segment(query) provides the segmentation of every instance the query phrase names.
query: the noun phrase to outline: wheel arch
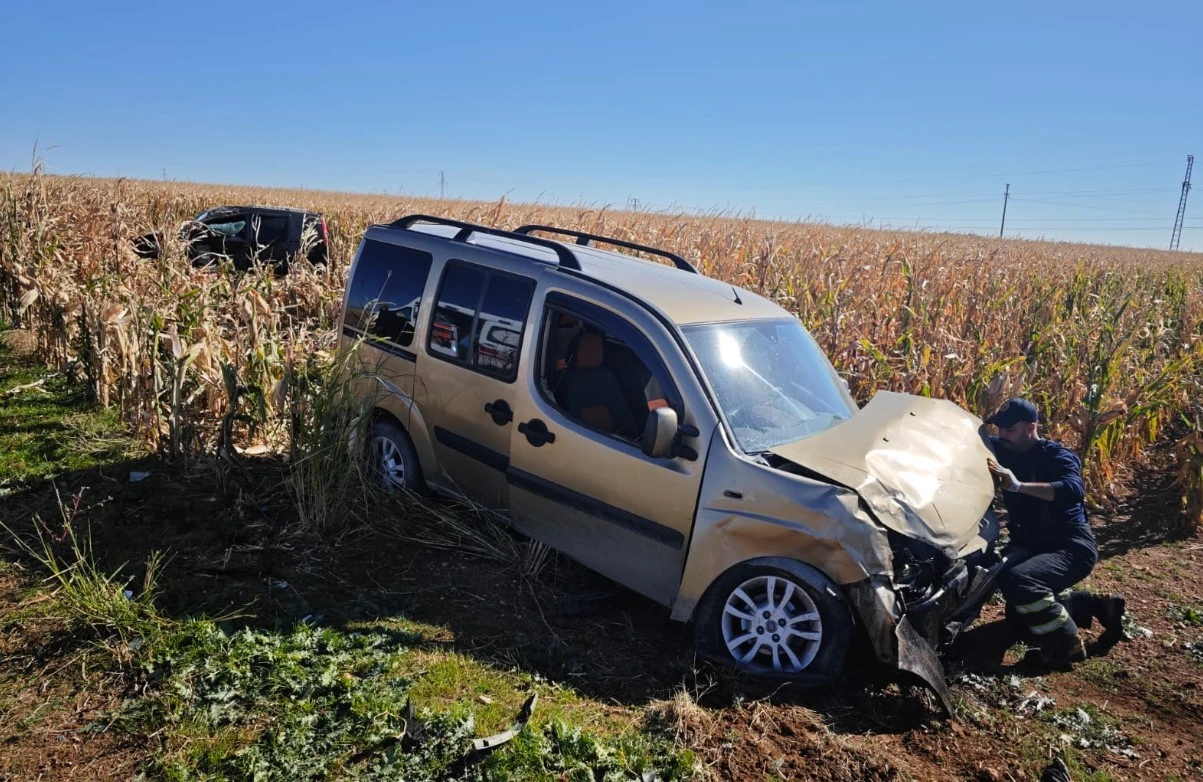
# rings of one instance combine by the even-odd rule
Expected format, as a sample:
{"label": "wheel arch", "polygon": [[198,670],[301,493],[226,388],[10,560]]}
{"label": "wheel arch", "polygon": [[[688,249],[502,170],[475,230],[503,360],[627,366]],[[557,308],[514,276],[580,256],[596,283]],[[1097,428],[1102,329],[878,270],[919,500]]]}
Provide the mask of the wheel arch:
{"label": "wheel arch", "polygon": [[403,431],[412,438],[406,425],[391,411],[383,407],[377,406],[373,408],[371,420],[373,424],[380,421],[387,421],[396,425]]}
{"label": "wheel arch", "polygon": [[776,568],[787,572],[813,588],[829,595],[839,603],[847,613],[849,624],[855,623],[855,614],[843,591],[834,580],[817,568],[799,560],[787,557],[774,557],[766,556],[753,558],[736,563],[717,575],[706,588],[702,597],[693,608],[687,621],[697,621],[699,608],[709,603],[714,597],[714,592],[730,573],[740,568]]}

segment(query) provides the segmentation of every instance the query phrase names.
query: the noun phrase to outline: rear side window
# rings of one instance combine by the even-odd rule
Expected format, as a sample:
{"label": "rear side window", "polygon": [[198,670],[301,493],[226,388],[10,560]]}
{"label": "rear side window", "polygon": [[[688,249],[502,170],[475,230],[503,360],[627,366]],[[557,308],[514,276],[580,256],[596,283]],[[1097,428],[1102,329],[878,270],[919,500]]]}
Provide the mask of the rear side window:
{"label": "rear side window", "polygon": [[523,332],[535,285],[534,280],[489,271],[462,263],[452,262],[447,265],[432,318],[428,349],[431,355],[470,367],[480,372],[510,382],[516,377]]}
{"label": "rear side window", "polygon": [[420,313],[422,296],[433,259],[430,253],[368,239],[364,242],[349,290],[346,306],[345,325],[362,334],[382,338],[402,347],[412,344],[415,325]]}
{"label": "rear side window", "polygon": [[283,241],[287,232],[288,222],[288,216],[271,216],[261,215],[252,218],[252,226],[254,233],[254,238],[257,245],[264,246]]}

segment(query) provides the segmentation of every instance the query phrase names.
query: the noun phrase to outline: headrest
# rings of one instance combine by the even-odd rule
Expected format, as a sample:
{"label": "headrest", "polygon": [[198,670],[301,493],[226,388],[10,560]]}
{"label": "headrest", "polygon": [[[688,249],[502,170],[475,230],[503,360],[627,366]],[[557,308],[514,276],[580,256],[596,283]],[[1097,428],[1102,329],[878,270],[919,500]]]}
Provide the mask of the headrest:
{"label": "headrest", "polygon": [[591,331],[581,333],[578,343],[574,362],[574,366],[578,368],[596,368],[601,366],[604,354],[604,341],[601,334]]}

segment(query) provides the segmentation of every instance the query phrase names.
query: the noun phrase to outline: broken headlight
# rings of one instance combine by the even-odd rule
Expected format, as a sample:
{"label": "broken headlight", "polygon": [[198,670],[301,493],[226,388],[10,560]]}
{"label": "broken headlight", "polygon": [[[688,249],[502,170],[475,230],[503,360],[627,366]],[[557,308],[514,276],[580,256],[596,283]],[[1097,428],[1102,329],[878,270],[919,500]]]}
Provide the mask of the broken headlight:
{"label": "broken headlight", "polygon": [[914,606],[921,603],[942,587],[952,565],[947,556],[930,544],[889,531],[888,535],[893,555],[894,584],[906,607]]}

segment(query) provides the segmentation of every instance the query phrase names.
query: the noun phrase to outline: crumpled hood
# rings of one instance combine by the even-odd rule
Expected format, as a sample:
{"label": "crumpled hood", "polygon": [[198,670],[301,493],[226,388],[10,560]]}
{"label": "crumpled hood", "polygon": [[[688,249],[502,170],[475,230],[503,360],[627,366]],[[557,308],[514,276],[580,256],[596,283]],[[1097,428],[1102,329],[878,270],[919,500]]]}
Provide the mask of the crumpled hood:
{"label": "crumpled hood", "polygon": [[857,492],[881,523],[903,535],[926,541],[956,557],[984,548],[987,542],[979,535],[980,522],[994,498],[994,486],[985,461],[991,454],[980,434],[981,420],[949,401],[881,391],[850,419],[818,435],[770,449],[774,454]]}

